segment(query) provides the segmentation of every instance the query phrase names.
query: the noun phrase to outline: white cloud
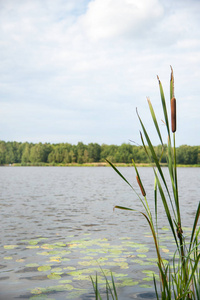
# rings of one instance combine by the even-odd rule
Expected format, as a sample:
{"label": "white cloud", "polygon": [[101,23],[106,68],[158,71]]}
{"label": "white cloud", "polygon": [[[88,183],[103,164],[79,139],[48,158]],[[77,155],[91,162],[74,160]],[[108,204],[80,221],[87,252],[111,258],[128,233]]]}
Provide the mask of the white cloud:
{"label": "white cloud", "polygon": [[87,32],[90,38],[97,40],[103,38],[110,38],[122,36],[140,36],[146,33],[155,21],[161,18],[163,11],[162,7],[158,0],[145,0],[141,1],[133,0],[94,0],[89,3],[88,9],[86,14],[82,17],[81,21]]}
{"label": "white cloud", "polygon": [[[63,128],[70,128],[67,133],[71,140],[74,133],[73,142],[83,137],[83,142],[110,140],[110,143],[119,143],[138,139],[138,129],[135,111],[136,105],[148,124],[150,120],[147,113],[146,96],[150,96],[158,115],[160,114],[160,99],[156,75],[159,75],[168,98],[170,65],[174,66],[175,80],[175,91],[182,104],[180,110],[179,121],[184,131],[185,107],[189,108],[186,104],[189,100],[195,109],[191,110],[190,119],[191,133],[195,126],[193,120],[198,118],[200,108],[199,103],[200,34],[199,30],[200,22],[198,15],[199,1],[183,1],[184,5],[179,5],[180,1],[148,0],[133,1],[123,0],[99,0],[89,1],[85,0],[67,1],[62,0],[54,1],[8,0],[0,3],[0,54],[1,58],[0,79],[0,96],[1,108],[0,113],[8,116],[0,119],[0,126],[3,130],[0,139],[14,139],[14,135],[9,128],[16,128],[19,140],[26,136],[23,120],[29,120],[30,135],[30,140],[37,136],[49,139],[53,131],[51,141],[57,136],[63,136]],[[180,143],[187,143],[187,137],[183,135]],[[41,123],[46,130],[41,133]],[[38,114],[42,123],[37,121]],[[53,130],[51,119],[55,126]]]}

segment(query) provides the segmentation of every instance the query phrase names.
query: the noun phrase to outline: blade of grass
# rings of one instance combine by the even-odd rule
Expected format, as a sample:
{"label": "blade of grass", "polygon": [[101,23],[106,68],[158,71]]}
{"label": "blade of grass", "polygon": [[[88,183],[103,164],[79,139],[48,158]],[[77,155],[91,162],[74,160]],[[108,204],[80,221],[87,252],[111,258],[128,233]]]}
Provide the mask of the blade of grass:
{"label": "blade of grass", "polygon": [[102,300],[101,296],[98,289],[98,282],[97,273],[96,276],[96,281],[95,283],[93,279],[91,275],[90,278],[92,282],[93,287],[95,294],[95,299],[98,300]]}
{"label": "blade of grass", "polygon": [[190,252],[191,248],[195,232],[199,218],[200,214],[200,200],[198,206],[196,213],[193,226],[191,235],[190,242],[189,250]]}
{"label": "blade of grass", "polygon": [[153,275],[153,279],[155,291],[157,300],[159,300],[159,296],[158,295],[156,282],[154,273]]}
{"label": "blade of grass", "polygon": [[117,292],[116,289],[114,280],[112,272],[111,271],[111,276],[113,288],[115,297],[116,300],[118,300]]}

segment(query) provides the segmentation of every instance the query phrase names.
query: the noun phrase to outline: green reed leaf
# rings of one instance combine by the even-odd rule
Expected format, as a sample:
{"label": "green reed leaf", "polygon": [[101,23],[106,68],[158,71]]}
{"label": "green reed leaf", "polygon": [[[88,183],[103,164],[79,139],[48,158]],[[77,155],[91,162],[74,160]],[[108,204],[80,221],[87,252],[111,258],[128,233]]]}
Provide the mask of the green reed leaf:
{"label": "green reed leaf", "polygon": [[199,218],[200,214],[200,200],[198,206],[196,213],[193,226],[191,235],[190,242],[189,250],[190,252],[191,248],[192,245],[195,232]]}
{"label": "green reed leaf", "polygon": [[170,130],[169,126],[168,115],[167,111],[165,98],[162,85],[158,76],[157,76],[159,84],[161,98],[163,110],[164,115],[165,119],[165,124],[166,122],[167,131],[170,138]]}
{"label": "green reed leaf", "polygon": [[147,98],[147,99],[149,106],[149,107],[151,114],[155,127],[157,131],[157,133],[161,142],[162,146],[163,144],[162,137],[160,132],[157,120],[155,114],[153,107],[149,98]]}
{"label": "green reed leaf", "polygon": [[120,177],[135,191],[133,187],[128,181],[121,173],[110,161],[106,159],[106,160],[115,171],[116,172],[117,172]]}

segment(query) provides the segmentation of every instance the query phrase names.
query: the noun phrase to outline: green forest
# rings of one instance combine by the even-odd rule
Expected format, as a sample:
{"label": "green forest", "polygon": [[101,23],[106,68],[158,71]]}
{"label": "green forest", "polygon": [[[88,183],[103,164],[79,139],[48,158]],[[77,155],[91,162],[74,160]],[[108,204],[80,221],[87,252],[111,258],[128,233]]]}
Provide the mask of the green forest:
{"label": "green forest", "polygon": [[[130,144],[112,145],[93,143],[85,144],[82,142],[78,142],[78,144],[74,145],[67,143],[49,144],[51,143],[32,143],[10,142],[0,141],[0,165],[14,164],[27,165],[43,165],[50,164],[48,165],[67,164],[75,164],[96,163],[103,162],[107,159],[114,163],[131,163],[133,158],[136,163],[150,163],[149,159],[146,154],[142,146],[138,146]],[[194,146],[182,145],[177,148],[177,163],[185,165],[196,165],[200,164],[200,146]],[[163,147],[160,145],[155,146],[155,151],[160,157],[163,164],[167,162],[166,150],[167,144]]]}

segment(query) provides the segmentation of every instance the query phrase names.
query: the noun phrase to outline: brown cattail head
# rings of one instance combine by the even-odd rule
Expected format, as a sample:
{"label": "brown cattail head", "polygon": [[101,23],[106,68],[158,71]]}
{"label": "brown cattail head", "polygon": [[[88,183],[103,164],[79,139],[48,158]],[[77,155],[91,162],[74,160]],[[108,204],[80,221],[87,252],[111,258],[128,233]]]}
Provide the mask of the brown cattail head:
{"label": "brown cattail head", "polygon": [[176,99],[173,97],[171,100],[171,126],[172,132],[175,132],[176,130]]}
{"label": "brown cattail head", "polygon": [[146,193],[143,186],[141,181],[139,177],[137,175],[136,177],[137,181],[139,186],[141,190],[142,195],[145,197],[146,195]]}

